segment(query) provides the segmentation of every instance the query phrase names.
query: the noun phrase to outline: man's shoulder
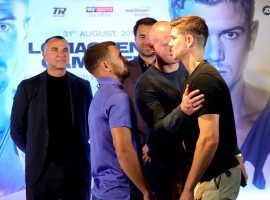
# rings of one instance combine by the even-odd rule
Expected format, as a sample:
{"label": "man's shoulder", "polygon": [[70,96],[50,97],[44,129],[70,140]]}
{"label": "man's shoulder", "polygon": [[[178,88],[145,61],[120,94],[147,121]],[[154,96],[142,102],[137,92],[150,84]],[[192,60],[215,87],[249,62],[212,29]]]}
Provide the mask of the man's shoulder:
{"label": "man's shoulder", "polygon": [[126,92],[122,91],[119,91],[113,94],[113,95],[109,97],[109,100],[113,101],[117,104],[121,104],[126,101],[127,102],[131,101],[130,100],[130,98]]}
{"label": "man's shoulder", "polygon": [[102,87],[100,87],[98,91],[96,93],[92,101],[98,104],[104,104],[105,108],[106,107],[113,105],[123,105],[123,103],[129,103],[130,99],[130,98],[127,93],[123,90],[121,89],[108,86]]}
{"label": "man's shoulder", "polygon": [[201,73],[214,75],[218,75],[220,74],[216,68],[212,65],[209,63],[205,61],[205,62],[202,63],[201,66],[200,70],[199,70]]}
{"label": "man's shoulder", "polygon": [[90,83],[89,81],[82,78],[70,72],[67,72],[68,77],[70,82],[72,83],[76,83],[84,87],[91,88]]}
{"label": "man's shoulder", "polygon": [[138,57],[134,58],[134,59],[127,62],[127,66],[132,68],[133,67],[138,67],[140,63],[139,62],[139,58]]}
{"label": "man's shoulder", "polygon": [[191,75],[192,79],[207,79],[222,80],[222,78],[220,74],[216,68],[210,64],[206,62],[202,63],[201,63],[196,71],[192,74]]}
{"label": "man's shoulder", "polygon": [[195,72],[188,77],[188,79],[187,83],[190,84],[192,90],[193,89],[200,89],[200,90],[208,93],[212,91],[213,94],[218,95],[225,94],[224,91],[229,91],[228,87],[225,81],[217,70],[213,66],[208,63],[201,65]]}
{"label": "man's shoulder", "polygon": [[23,80],[20,83],[17,88],[17,91],[24,91],[28,93],[32,93],[33,94],[34,92],[39,90],[46,82],[46,71],[43,72],[39,74]]}
{"label": "man's shoulder", "polygon": [[82,78],[72,73],[67,71],[68,76],[71,81],[78,81],[85,84],[89,84],[89,81]]}
{"label": "man's shoulder", "polygon": [[152,80],[156,79],[159,79],[160,75],[155,69],[154,66],[150,66],[140,77],[137,82],[138,84],[138,82],[143,83],[148,83],[146,82],[150,83]]}
{"label": "man's shoulder", "polygon": [[135,88],[135,93],[140,94],[138,93],[143,93],[147,91],[155,91],[160,90],[163,86],[163,79],[160,74],[153,69],[153,66],[152,66],[143,73],[140,77],[136,83]]}
{"label": "man's shoulder", "polygon": [[126,63],[127,66],[130,74],[130,76],[139,76],[144,72],[142,72],[140,64],[138,58],[136,58]]}
{"label": "man's shoulder", "polygon": [[21,83],[23,85],[30,85],[35,84],[44,80],[46,80],[46,71],[41,72],[43,73],[38,74],[27,79],[22,80]]}
{"label": "man's shoulder", "polygon": [[[129,98],[128,94],[121,88],[117,87],[116,87],[113,85],[107,85],[102,87],[98,90],[99,91],[96,93],[100,93],[101,96],[106,96],[108,99],[113,98]],[[119,103],[121,103],[120,101]]]}

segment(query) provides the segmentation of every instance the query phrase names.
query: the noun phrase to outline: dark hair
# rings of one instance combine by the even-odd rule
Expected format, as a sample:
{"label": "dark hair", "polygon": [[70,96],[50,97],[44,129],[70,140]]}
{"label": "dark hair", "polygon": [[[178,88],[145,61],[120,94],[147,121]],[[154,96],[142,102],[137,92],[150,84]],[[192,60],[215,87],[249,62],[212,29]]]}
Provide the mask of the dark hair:
{"label": "dark hair", "polygon": [[68,43],[66,39],[62,36],[56,35],[58,36],[54,36],[47,38],[43,44],[41,50],[42,48],[42,52],[44,52],[44,49],[46,45],[51,39],[55,39],[64,40]]}
{"label": "dark hair", "polygon": [[105,59],[108,54],[108,48],[111,46],[116,46],[116,43],[111,41],[107,41],[99,43],[98,43],[88,48],[85,53],[84,56],[83,60],[84,60],[85,67],[89,73],[90,71],[91,75],[97,68],[101,61],[102,63],[103,59]]}
{"label": "dark hair", "polygon": [[171,25],[172,27],[177,29],[178,31],[178,33],[185,34],[190,34],[194,37],[195,37],[197,41],[200,45],[205,46],[208,36],[208,28],[206,24],[204,19],[198,16],[190,15],[188,15],[190,16],[180,17],[171,21]]}
{"label": "dark hair", "polygon": [[[210,6],[214,6],[220,3],[226,2],[230,2],[235,4],[239,4],[244,11],[246,16],[247,23],[249,23],[249,24],[253,21],[255,6],[255,1],[253,0],[193,0],[192,3],[199,3],[204,4]],[[181,15],[181,10],[185,9],[184,3],[185,5],[186,0],[168,0],[169,6],[169,11],[171,19],[174,19],[179,17],[183,15]]]}
{"label": "dark hair", "polygon": [[144,18],[138,20],[133,28],[133,32],[135,37],[136,37],[138,28],[141,24],[142,25],[150,26],[156,23],[157,21],[156,19],[148,17]]}

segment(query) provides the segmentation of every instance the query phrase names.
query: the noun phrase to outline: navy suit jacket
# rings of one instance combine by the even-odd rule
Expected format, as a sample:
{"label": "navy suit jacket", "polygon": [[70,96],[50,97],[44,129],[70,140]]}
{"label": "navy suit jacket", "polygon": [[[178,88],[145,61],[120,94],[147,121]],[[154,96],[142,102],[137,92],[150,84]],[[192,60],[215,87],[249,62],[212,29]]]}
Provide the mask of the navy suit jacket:
{"label": "navy suit jacket", "polygon": [[[45,70],[43,73],[21,82],[18,87],[14,99],[11,117],[11,136],[15,144],[25,153],[26,171],[26,185],[31,186],[35,184],[39,178],[46,160],[49,137],[48,125],[47,102],[47,73]],[[75,158],[78,165],[79,172],[77,172],[90,186],[90,148],[89,141],[88,118],[88,110],[92,97],[91,88],[89,82],[78,77],[68,72],[67,71],[68,83],[70,91],[70,96],[72,119],[72,126],[73,126],[76,138],[74,138],[76,146]],[[65,140],[63,137],[63,143]]]}
{"label": "navy suit jacket", "polygon": [[129,77],[126,78],[124,82],[124,86],[125,90],[130,97],[132,101],[136,115],[138,123],[138,128],[140,132],[140,136],[141,142],[144,142],[148,133],[148,127],[142,117],[139,111],[136,103],[135,92],[135,87],[136,83],[139,78],[143,73],[140,65],[139,58],[140,57],[138,57],[126,63],[129,71]]}

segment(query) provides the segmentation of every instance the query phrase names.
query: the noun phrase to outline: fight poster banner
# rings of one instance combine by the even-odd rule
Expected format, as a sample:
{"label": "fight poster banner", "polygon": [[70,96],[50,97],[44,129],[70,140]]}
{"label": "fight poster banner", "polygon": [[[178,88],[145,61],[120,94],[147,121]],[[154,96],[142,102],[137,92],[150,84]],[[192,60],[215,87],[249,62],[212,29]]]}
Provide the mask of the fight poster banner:
{"label": "fight poster banner", "polygon": [[238,144],[244,156],[245,165],[249,176],[248,185],[240,190],[239,199],[252,199],[253,194],[258,198],[264,199],[270,196],[270,71],[270,41],[268,37],[270,32],[270,0],[253,1],[249,0],[232,1],[231,3],[222,3],[222,1],[202,0],[97,0],[52,0],[48,1],[30,0],[0,0],[0,136],[0,199],[15,199],[21,200],[25,199],[24,164],[24,155],[14,144],[10,135],[10,116],[13,99],[18,84],[21,80],[26,79],[46,70],[46,64],[42,57],[42,50],[44,41],[51,36],[60,35],[66,38],[70,46],[70,63],[67,70],[90,81],[94,94],[97,89],[95,78],[84,69],[83,56],[86,49],[93,44],[104,41],[114,41],[125,57],[130,60],[138,55],[137,48],[134,40],[133,27],[137,20],[146,17],[152,17],[158,20],[169,21],[174,18],[191,14],[199,15],[205,19],[209,29],[209,36],[206,46],[205,57],[213,66],[217,68],[230,88],[234,110],[237,133]]}

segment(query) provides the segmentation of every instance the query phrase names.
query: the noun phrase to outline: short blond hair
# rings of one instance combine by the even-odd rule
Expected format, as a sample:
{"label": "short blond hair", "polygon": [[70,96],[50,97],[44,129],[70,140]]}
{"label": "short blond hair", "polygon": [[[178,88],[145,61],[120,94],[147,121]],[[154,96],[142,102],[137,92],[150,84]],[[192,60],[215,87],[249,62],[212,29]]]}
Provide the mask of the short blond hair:
{"label": "short blond hair", "polygon": [[191,34],[197,41],[200,45],[205,46],[208,36],[208,28],[206,24],[204,19],[198,16],[192,15],[187,15],[189,16],[180,17],[173,20],[170,23],[172,27],[177,29],[178,31],[178,33],[185,34]]}

